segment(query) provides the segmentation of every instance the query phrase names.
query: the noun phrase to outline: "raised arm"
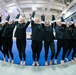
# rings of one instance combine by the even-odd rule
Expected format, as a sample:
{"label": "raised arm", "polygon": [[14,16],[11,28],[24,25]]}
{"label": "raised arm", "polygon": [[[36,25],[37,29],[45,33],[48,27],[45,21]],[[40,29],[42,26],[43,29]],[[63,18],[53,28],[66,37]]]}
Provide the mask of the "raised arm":
{"label": "raised arm", "polygon": [[34,25],[34,21],[35,11],[33,11],[31,17],[31,25]]}
{"label": "raised arm", "polygon": [[29,21],[27,21],[26,25],[25,23],[25,28],[27,28],[30,23],[30,19]]}
{"label": "raised arm", "polygon": [[45,15],[43,13],[41,16],[41,22],[42,28],[45,28]]}
{"label": "raised arm", "polygon": [[10,20],[10,16],[9,14],[6,18],[6,21],[2,22],[2,15],[1,18],[1,24],[3,28],[4,31],[4,29],[8,24],[9,18]]}
{"label": "raised arm", "polygon": [[54,29],[56,25],[56,23],[55,16],[53,15],[52,14],[52,18],[51,25]]}
{"label": "raised arm", "polygon": [[[6,18],[5,24],[8,23],[9,19],[10,19],[10,15],[9,14]],[[0,15],[0,24],[2,24],[2,15]]]}
{"label": "raised arm", "polygon": [[74,25],[74,21],[72,17],[71,18],[71,26],[73,29]]}
{"label": "raised arm", "polygon": [[45,15],[43,13],[41,16],[41,21],[45,22]]}
{"label": "raised arm", "polygon": [[2,21],[2,15],[0,13],[0,24]]}
{"label": "raised arm", "polygon": [[8,25],[9,19],[10,19],[10,15],[9,14],[6,18],[6,21],[2,24],[6,25],[4,26]]}
{"label": "raised arm", "polygon": [[61,22],[63,27],[66,28],[66,23],[63,17],[61,17]]}
{"label": "raised arm", "polygon": [[[0,13],[0,26],[1,28],[2,23],[1,25],[2,19],[2,15]],[[1,30],[2,29],[0,29],[0,30]]]}
{"label": "raised arm", "polygon": [[17,25],[18,24],[18,20],[20,16],[20,14],[16,14],[18,15],[16,16],[14,21],[14,25]]}
{"label": "raised arm", "polygon": [[35,15],[35,12],[34,10],[31,16],[33,19]]}
{"label": "raised arm", "polygon": [[8,22],[10,18],[10,16],[9,14],[6,18],[6,22]]}

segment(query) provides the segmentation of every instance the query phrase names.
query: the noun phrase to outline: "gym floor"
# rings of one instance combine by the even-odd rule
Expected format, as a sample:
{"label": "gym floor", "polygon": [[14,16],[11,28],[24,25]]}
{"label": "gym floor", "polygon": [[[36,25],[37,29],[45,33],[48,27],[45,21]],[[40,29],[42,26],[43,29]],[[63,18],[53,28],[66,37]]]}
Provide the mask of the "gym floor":
{"label": "gym floor", "polygon": [[41,67],[43,66],[21,66],[14,64],[10,64],[0,61],[0,75],[76,75],[76,63],[73,64],[70,62],[67,63],[62,66],[60,65],[46,66]]}

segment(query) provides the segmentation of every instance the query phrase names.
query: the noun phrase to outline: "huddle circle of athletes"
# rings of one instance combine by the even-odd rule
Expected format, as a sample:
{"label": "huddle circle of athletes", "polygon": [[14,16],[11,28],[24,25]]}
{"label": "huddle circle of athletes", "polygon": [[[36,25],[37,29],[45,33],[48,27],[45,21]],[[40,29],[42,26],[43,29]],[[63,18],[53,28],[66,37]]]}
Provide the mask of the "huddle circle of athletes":
{"label": "huddle circle of athletes", "polygon": [[[43,43],[45,54],[44,53],[45,61],[45,65],[48,66],[48,64],[52,65],[53,64],[52,60],[54,57],[54,64],[57,64],[57,59],[59,54],[61,50],[62,47],[63,49],[62,58],[60,62],[62,66],[64,63],[65,58],[68,63],[68,57],[72,50],[73,47],[72,59],[71,60],[73,64],[76,59],[76,23],[73,22],[73,18],[70,24],[70,22],[65,22],[62,16],[61,19],[62,20],[55,20],[55,16],[53,14],[52,17],[51,24],[50,22],[45,20],[45,16],[43,13],[41,16],[41,22],[39,18],[33,18],[35,17],[35,13],[36,13],[34,10],[30,16],[30,17],[26,24],[24,18],[20,18],[20,20],[18,20],[20,16],[20,14],[17,15],[15,20],[8,20],[10,19],[10,15],[7,16],[6,21],[7,22],[2,22],[2,15],[0,15],[0,50],[3,54],[4,62],[6,62],[6,55],[8,58],[8,63],[12,63],[13,65],[14,61],[14,54],[12,52],[13,38],[12,40],[13,35],[13,31],[16,25],[16,30],[14,35],[16,38],[16,46],[18,50],[19,54],[20,61],[20,65],[26,65],[26,52],[25,54],[26,48],[26,30],[30,23],[31,23],[32,34],[31,37],[32,43],[31,41],[32,55],[33,61],[32,66],[39,66],[39,63],[38,62],[40,57],[40,53],[42,49],[42,41],[44,41],[44,45]],[[48,58],[49,46],[51,51],[50,62],[47,61]],[[55,50],[55,46],[54,42],[55,38],[57,41],[57,50]],[[55,34],[54,36],[53,29],[55,29]],[[10,58],[11,56],[12,60],[10,62]],[[10,53],[10,57],[9,55]]]}

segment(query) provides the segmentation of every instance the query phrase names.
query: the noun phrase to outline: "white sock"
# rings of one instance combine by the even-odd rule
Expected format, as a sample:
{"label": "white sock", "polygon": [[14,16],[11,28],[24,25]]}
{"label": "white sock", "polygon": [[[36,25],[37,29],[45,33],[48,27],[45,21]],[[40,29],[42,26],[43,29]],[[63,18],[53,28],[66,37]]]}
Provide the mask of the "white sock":
{"label": "white sock", "polygon": [[54,64],[57,64],[57,59],[55,59],[54,62]]}
{"label": "white sock", "polygon": [[33,66],[35,66],[35,60],[32,65]]}
{"label": "white sock", "polygon": [[38,60],[37,62],[36,60],[36,65],[39,66]]}
{"label": "white sock", "polygon": [[23,65],[26,65],[26,62],[24,60]]}
{"label": "white sock", "polygon": [[4,62],[6,62],[6,58],[4,56]]}
{"label": "white sock", "polygon": [[14,60],[12,60],[11,62],[13,65],[14,61]]}
{"label": "white sock", "polygon": [[48,62],[46,60],[45,62],[45,66],[48,66]]}
{"label": "white sock", "polygon": [[10,63],[10,57],[8,60],[8,63]]}
{"label": "white sock", "polygon": [[68,62],[68,58],[65,58],[67,62]]}
{"label": "white sock", "polygon": [[22,65],[22,63],[24,62],[20,61],[20,65]]}

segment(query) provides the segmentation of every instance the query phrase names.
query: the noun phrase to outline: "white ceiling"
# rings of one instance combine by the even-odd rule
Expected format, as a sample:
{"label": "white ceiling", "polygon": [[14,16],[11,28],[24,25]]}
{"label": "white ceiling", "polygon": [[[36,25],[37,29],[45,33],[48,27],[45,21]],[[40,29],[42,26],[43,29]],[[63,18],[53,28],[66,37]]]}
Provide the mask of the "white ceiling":
{"label": "white ceiling", "polygon": [[33,13],[32,12],[32,7],[34,4],[37,8],[36,15],[37,17],[41,17],[39,16],[43,13],[45,13],[47,19],[50,19],[52,14],[53,14],[58,17],[63,14],[65,14],[66,11],[70,9],[74,4],[75,6],[76,0],[0,0],[0,12],[3,16],[3,18],[4,20],[7,15],[8,15],[8,11],[10,10],[14,11],[11,13],[11,18],[15,18],[15,16],[19,13],[22,15],[20,16],[24,16],[27,20],[29,18],[29,14]]}

